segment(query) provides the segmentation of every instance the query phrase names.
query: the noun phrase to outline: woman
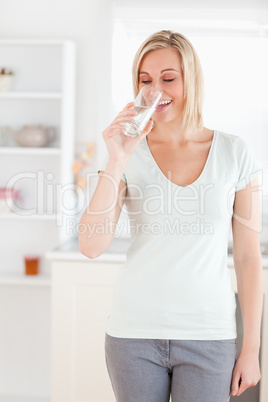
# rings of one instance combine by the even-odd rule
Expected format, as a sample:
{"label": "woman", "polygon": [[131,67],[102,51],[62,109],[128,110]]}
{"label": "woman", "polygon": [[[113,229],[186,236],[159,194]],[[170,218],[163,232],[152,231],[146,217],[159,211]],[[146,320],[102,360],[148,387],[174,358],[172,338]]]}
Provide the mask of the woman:
{"label": "woman", "polygon": [[[126,260],[121,268],[115,288],[112,307],[107,325],[105,345],[107,367],[117,402],[167,402],[171,396],[173,402],[228,402],[231,395],[240,395],[249,387],[256,385],[260,379],[259,355],[262,301],[261,256],[259,243],[260,205],[258,194],[259,166],[247,143],[239,137],[203,127],[202,116],[203,90],[203,77],[198,57],[191,43],[183,35],[169,31],[161,31],[149,36],[138,50],[133,63],[133,80],[135,97],[143,86],[151,85],[163,91],[161,103],[139,138],[126,137],[121,131],[122,123],[136,115],[130,102],[103,133],[108,152],[108,158],[102,167],[98,183],[90,204],[81,218],[79,240],[81,252],[90,258],[98,257],[111,245],[123,204],[127,207],[131,231],[131,241]],[[233,253],[244,329],[242,349],[236,360],[236,344],[235,297],[231,287],[227,258],[228,237],[232,223]]]}

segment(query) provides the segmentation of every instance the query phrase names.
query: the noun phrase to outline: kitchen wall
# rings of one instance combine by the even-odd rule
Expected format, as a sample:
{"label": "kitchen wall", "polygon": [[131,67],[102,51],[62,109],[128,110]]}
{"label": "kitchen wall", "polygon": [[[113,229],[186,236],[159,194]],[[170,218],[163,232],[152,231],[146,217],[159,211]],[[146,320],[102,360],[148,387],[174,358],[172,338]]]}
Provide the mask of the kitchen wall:
{"label": "kitchen wall", "polygon": [[202,0],[171,0],[163,6],[162,0],[110,0],[0,0],[0,38],[67,38],[75,40],[77,44],[77,75],[76,120],[76,145],[78,149],[84,141],[95,141],[100,138],[102,130],[109,124],[110,118],[109,112],[110,104],[110,65],[112,30],[112,19],[118,16],[123,16],[126,12],[131,13],[138,18],[159,18],[159,8],[163,18],[196,19],[235,20],[256,22],[268,26],[268,0]]}

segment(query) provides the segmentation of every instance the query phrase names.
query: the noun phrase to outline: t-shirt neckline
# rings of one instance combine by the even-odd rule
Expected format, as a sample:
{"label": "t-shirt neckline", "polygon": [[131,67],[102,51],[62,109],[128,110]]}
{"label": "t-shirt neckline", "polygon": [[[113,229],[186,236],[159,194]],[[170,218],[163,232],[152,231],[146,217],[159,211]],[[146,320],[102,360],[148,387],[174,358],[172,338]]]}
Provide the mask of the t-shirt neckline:
{"label": "t-shirt neckline", "polygon": [[213,133],[212,143],[211,144],[208,156],[207,157],[206,162],[202,171],[198,178],[192,183],[186,186],[181,186],[174,183],[167,177],[165,175],[159,167],[150,150],[146,137],[144,138],[145,144],[146,147],[150,157],[152,160],[158,171],[164,179],[165,180],[170,184],[177,188],[188,188],[196,184],[202,177],[204,175],[210,160],[212,156],[214,146],[215,146],[217,130],[214,130]]}

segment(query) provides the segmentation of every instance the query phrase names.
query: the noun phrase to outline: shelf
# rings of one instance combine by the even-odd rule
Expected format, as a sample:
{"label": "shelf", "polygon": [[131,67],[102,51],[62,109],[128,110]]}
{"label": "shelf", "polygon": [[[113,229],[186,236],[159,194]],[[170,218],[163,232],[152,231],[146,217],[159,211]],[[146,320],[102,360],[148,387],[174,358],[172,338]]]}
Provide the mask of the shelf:
{"label": "shelf", "polygon": [[45,156],[54,155],[56,156],[61,154],[61,150],[60,148],[46,147],[15,147],[17,146],[11,147],[6,147],[2,146],[1,148],[0,146],[0,155],[36,155],[40,156],[43,155]]}
{"label": "shelf", "polygon": [[55,221],[57,218],[57,214],[47,215],[23,215],[17,214],[13,212],[9,212],[11,213],[0,213],[0,220],[21,220],[42,221]]}
{"label": "shelf", "polygon": [[30,286],[50,286],[51,284],[51,277],[49,274],[27,275],[23,273],[0,272],[0,285],[9,285]]}
{"label": "shelf", "polygon": [[0,402],[48,402],[51,400],[48,398],[36,397],[28,396],[24,396],[0,395]]}
{"label": "shelf", "polygon": [[61,92],[0,92],[0,99],[20,99],[49,100],[59,100],[63,97],[62,96]]}

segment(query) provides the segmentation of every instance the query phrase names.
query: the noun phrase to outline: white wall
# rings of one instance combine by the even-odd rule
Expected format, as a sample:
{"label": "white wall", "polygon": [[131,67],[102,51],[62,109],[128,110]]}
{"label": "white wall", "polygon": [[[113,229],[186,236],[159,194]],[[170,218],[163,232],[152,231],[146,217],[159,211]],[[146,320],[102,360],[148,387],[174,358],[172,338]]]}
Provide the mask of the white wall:
{"label": "white wall", "polygon": [[[170,0],[165,4],[165,8],[168,8],[168,6],[174,7],[175,6],[180,9],[182,8],[197,9],[231,9],[262,8],[267,8],[267,0],[200,0]],[[139,7],[146,5],[163,6],[163,0],[135,0],[135,2],[128,0],[115,0],[116,4],[121,4],[126,6],[130,4],[130,3]]]}
{"label": "white wall", "polygon": [[135,18],[149,21],[153,18],[161,21],[161,19],[180,20],[186,19],[197,20],[211,20],[220,21],[225,20],[240,21],[266,25],[266,30],[268,27],[268,0],[171,0],[164,2],[161,0],[114,0],[113,2],[118,11],[116,14],[123,18],[126,14]]}
{"label": "white wall", "polygon": [[111,69],[110,65],[113,18],[132,14],[134,18],[150,19],[155,18],[191,19],[204,20],[208,19],[246,21],[253,23],[261,23],[267,30],[268,24],[268,0],[202,0],[171,0],[165,3],[164,9],[162,0],[100,0],[0,0],[0,38],[66,38],[75,40],[77,44],[77,76],[76,119],[76,148],[80,150],[84,145],[85,141],[96,141],[101,140],[101,132],[109,123],[111,118],[110,103],[110,95]]}

